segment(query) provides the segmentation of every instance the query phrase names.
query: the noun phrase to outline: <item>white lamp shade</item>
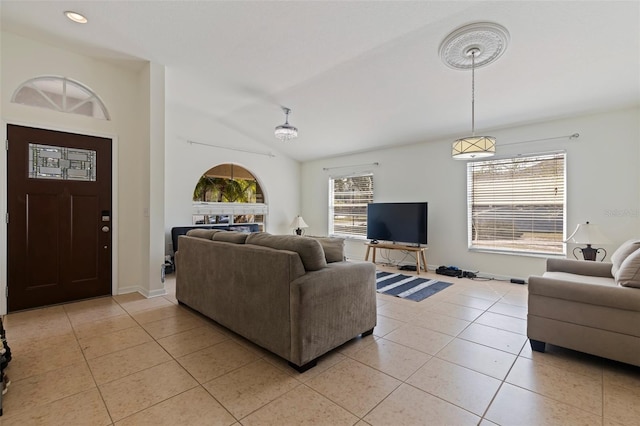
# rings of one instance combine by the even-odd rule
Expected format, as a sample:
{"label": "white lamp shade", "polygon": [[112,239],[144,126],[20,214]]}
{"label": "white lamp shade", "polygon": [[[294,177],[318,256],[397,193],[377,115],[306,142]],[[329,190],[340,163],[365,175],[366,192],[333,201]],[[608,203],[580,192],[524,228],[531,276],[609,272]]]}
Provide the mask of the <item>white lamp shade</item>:
{"label": "white lamp shade", "polygon": [[495,145],[496,139],[490,136],[472,136],[470,137],[462,138],[453,142],[452,147],[452,157],[455,159],[470,159],[487,157],[495,155],[496,150]]}
{"label": "white lamp shade", "polygon": [[298,215],[299,216],[296,216],[290,226],[290,228],[296,229],[301,228],[307,228],[309,227],[305,222],[302,217]]}
{"label": "white lamp shade", "polygon": [[578,224],[574,232],[569,236],[565,242],[572,242],[578,244],[610,244],[612,240],[610,240],[605,236],[597,225],[588,222],[584,223]]}

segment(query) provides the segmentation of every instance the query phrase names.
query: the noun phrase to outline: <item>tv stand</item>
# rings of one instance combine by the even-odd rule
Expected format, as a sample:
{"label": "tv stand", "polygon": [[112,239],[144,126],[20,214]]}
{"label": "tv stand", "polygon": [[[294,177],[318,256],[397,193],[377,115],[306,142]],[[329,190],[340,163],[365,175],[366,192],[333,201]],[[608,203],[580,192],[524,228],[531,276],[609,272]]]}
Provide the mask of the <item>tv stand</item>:
{"label": "tv stand", "polygon": [[416,260],[416,271],[418,276],[420,274],[421,266],[421,261],[426,273],[428,270],[425,252],[429,248],[418,246],[410,246],[397,244],[383,243],[379,242],[375,243],[368,242],[364,244],[367,246],[365,258],[365,262],[369,260],[369,254],[371,249],[373,249],[372,263],[376,263],[376,249],[402,250],[412,252],[414,253]]}

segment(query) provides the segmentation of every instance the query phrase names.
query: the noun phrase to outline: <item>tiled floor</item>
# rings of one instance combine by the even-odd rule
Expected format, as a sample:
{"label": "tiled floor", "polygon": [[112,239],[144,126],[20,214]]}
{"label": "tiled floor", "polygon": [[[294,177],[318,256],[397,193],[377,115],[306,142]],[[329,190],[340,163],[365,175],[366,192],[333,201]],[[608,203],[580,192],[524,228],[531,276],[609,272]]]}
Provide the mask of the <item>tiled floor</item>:
{"label": "tiled floor", "polygon": [[475,281],[431,275],[455,284],[420,303],[378,295],[378,324],[372,336],[355,339],[321,358],[317,366],[301,375],[283,361],[176,303],[171,276],[168,281],[169,296],[147,299],[135,293],[9,314],[4,321],[14,357],[7,371],[12,383],[3,400],[4,416],[0,417],[0,425],[301,425],[496,425],[640,425],[640,369],[553,347],[546,354],[532,353],[526,338],[526,286],[494,281]]}

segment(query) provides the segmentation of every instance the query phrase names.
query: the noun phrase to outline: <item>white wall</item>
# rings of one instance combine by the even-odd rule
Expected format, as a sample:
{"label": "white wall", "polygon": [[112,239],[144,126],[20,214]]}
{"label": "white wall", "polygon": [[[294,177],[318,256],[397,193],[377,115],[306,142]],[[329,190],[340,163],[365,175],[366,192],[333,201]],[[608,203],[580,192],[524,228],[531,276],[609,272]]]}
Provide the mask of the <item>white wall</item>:
{"label": "white wall", "polygon": [[[144,91],[139,88],[145,81],[150,84],[150,67],[141,62],[139,69],[124,68],[2,31],[1,46],[2,63],[0,91],[1,103],[0,116],[3,122],[0,131],[0,136],[6,137],[6,123],[11,123],[114,138],[114,161],[117,166],[117,180],[114,190],[114,246],[117,251],[114,263],[117,267],[113,279],[116,284],[115,292],[140,291],[149,295],[149,281],[153,279],[159,281],[159,262],[155,278],[149,278],[149,245],[148,226],[144,217],[144,209],[149,206],[149,137],[150,131],[149,114],[140,112],[150,109],[149,93],[158,93],[158,83]],[[100,95],[111,115],[111,121],[102,120],[45,109],[9,103],[13,92],[25,80],[42,75],[55,75],[68,77],[81,82]],[[6,283],[6,227],[0,227],[0,250],[2,286]],[[6,176],[3,172],[0,177],[0,198],[2,213],[6,212]],[[6,155],[3,149],[0,159],[4,171]],[[0,302],[4,303],[4,288],[0,288]],[[151,211],[151,215],[162,213],[162,209],[158,212]],[[163,139],[154,143],[164,144]]]}
{"label": "white wall", "polygon": [[[215,165],[226,163],[238,164],[254,174],[264,192],[269,211],[265,230],[274,234],[287,234],[292,232],[288,227],[292,220],[300,211],[300,163],[278,152],[273,151],[274,157],[258,154],[271,152],[269,148],[258,141],[252,140],[222,124],[213,117],[178,105],[167,105],[166,120],[167,124],[166,143],[165,190],[165,213],[166,253],[172,253],[170,233],[172,227],[192,224],[192,201],[193,191],[202,174]],[[187,143],[193,141],[200,143],[225,147],[221,148]],[[274,136],[268,133],[265,138]],[[257,153],[243,152],[252,151]]]}
{"label": "white wall", "polygon": [[[500,277],[524,278],[544,271],[544,257],[472,252],[467,249],[466,163],[451,159],[451,140],[439,140],[415,145],[307,162],[302,165],[302,215],[310,226],[309,233],[326,235],[328,228],[328,180],[331,175],[370,170],[374,173],[374,202],[429,201],[428,245],[427,260],[430,266],[455,265],[463,269]],[[577,223],[588,221],[599,224],[614,243],[603,247],[610,253],[621,243],[630,237],[640,237],[640,126],[640,109],[636,108],[492,131],[488,133],[497,138],[497,157],[565,149],[567,154],[567,232],[571,234]],[[352,240],[347,242],[347,255],[362,260],[365,252],[364,240]],[[581,136],[575,140],[561,139],[512,145],[506,144],[571,134],[577,132]],[[322,171],[326,168],[372,163],[379,162],[379,166],[346,167]],[[575,246],[568,245],[568,257],[574,258],[570,253]]]}

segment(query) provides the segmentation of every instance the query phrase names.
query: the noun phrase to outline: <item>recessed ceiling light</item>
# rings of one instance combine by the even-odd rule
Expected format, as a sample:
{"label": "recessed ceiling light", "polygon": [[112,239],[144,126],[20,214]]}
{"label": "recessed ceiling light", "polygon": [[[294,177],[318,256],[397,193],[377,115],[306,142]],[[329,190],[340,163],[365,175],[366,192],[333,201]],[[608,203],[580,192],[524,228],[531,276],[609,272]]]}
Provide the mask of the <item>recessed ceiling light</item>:
{"label": "recessed ceiling light", "polygon": [[88,19],[83,15],[79,13],[72,11],[65,11],[64,14],[67,18],[77,23],[79,23],[83,24],[88,22]]}

